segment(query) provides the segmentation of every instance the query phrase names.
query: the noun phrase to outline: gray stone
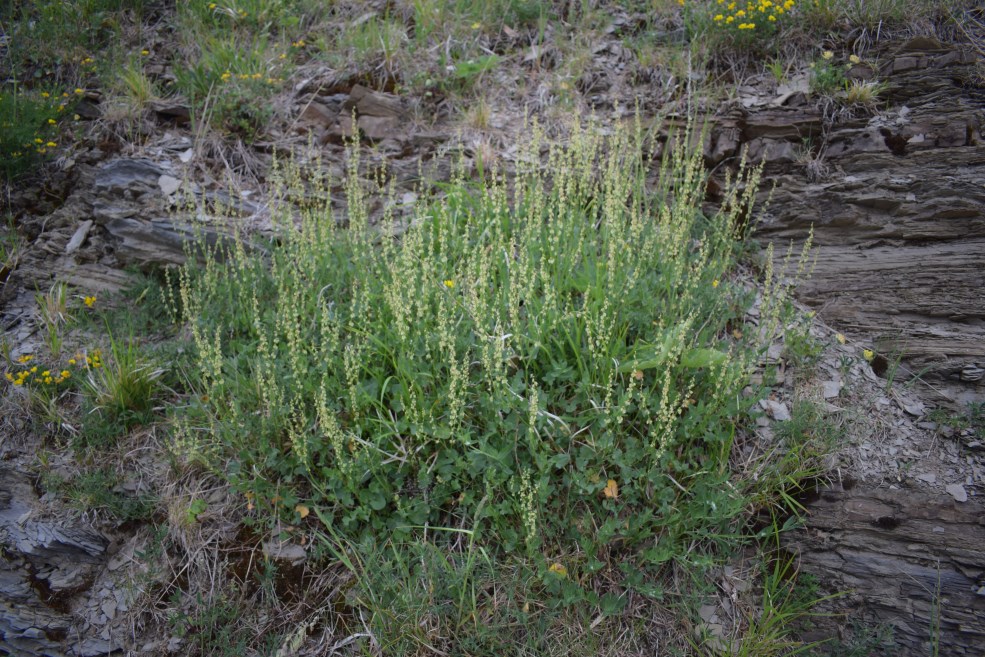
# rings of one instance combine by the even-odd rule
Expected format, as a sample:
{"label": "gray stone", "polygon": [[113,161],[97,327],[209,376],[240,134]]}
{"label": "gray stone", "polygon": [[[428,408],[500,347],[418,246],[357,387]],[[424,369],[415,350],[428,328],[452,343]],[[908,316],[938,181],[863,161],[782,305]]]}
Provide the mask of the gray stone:
{"label": "gray stone", "polygon": [[164,196],[170,196],[176,192],[181,186],[181,181],[169,175],[161,175],[158,181],[158,184]]}
{"label": "gray stone", "polygon": [[791,419],[791,415],[787,407],[784,403],[771,400],[763,400],[761,403],[762,406],[773,419],[780,421],[788,421]]}
{"label": "gray stone", "polygon": [[70,255],[79,249],[85,241],[86,237],[94,222],[91,220],[85,220],[80,224],[67,244],[65,248],[66,255]]}
{"label": "gray stone", "polygon": [[944,489],[958,502],[966,502],[968,499],[968,495],[963,485],[955,483],[956,484],[950,484]]}

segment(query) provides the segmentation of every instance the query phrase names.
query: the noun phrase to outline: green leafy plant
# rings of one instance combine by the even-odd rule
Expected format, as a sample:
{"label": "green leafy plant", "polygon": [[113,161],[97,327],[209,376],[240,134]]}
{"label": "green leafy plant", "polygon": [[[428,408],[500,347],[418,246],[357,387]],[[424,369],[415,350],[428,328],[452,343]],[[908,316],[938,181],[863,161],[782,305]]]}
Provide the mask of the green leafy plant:
{"label": "green leafy plant", "polygon": [[[522,164],[511,186],[492,173],[473,183],[460,172],[433,203],[418,205],[411,230],[403,232],[389,213],[371,228],[359,172],[358,150],[350,153],[347,224],[342,229],[329,206],[307,210],[300,230],[287,214],[277,219],[283,237],[265,260],[241,245],[213,248],[189,258],[179,282],[183,318],[198,360],[190,375],[195,400],[177,420],[182,435],[195,436],[195,454],[213,454],[213,465],[272,517],[294,517],[298,503],[319,508],[326,521],[353,541],[383,533],[403,543],[427,527],[475,526],[477,546],[525,555],[551,595],[566,605],[599,604],[604,596],[583,585],[603,572],[637,591],[654,591],[653,575],[674,559],[698,565],[691,546],[698,540],[710,552],[728,537],[748,499],[724,483],[735,425],[746,415],[742,396],[756,344],[738,345],[727,323],[740,321],[743,305],[721,284],[738,250],[736,213],[750,206],[757,173],[747,171],[745,193],[729,192],[726,212],[706,216],[697,209],[703,194],[700,153],[669,149],[655,194],[644,190],[648,153],[643,133],[624,130],[607,139],[583,128],[567,147],[552,148],[548,166]],[[765,333],[776,332],[785,288],[769,278],[762,314]],[[542,141],[538,128],[531,127],[526,163],[538,161]],[[615,574],[603,559],[616,544],[627,568]],[[283,189],[303,179],[304,172],[290,166],[283,173]],[[559,578],[554,565],[570,574]]]}
{"label": "green leafy plant", "polygon": [[810,63],[810,87],[812,92],[821,95],[833,95],[844,87],[846,83],[844,66],[834,62],[834,57],[832,51],[825,51],[820,59]]}
{"label": "green leafy plant", "polygon": [[461,92],[469,91],[477,84],[484,74],[494,69],[500,61],[499,56],[492,54],[461,60],[455,64],[448,78],[452,87]]}

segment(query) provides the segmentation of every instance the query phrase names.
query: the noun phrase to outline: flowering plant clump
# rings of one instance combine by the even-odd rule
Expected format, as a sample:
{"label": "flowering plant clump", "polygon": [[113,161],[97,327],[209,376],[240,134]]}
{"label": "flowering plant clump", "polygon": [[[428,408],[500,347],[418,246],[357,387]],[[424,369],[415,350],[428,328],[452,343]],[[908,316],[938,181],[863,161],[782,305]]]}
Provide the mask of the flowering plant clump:
{"label": "flowering plant clump", "polygon": [[22,367],[15,372],[6,372],[4,376],[9,383],[17,387],[30,385],[45,386],[56,386],[72,379],[73,370],[81,369],[100,369],[103,365],[101,349],[95,349],[90,352],[78,352],[59,368],[57,364],[48,369],[42,369],[43,366],[35,364],[37,358],[32,354],[26,354],[18,357],[15,362]]}
{"label": "flowering plant clump", "polygon": [[679,2],[684,8],[686,22],[690,24],[693,32],[725,37],[733,45],[753,46],[762,44],[764,36],[772,35],[795,11],[797,3],[793,0],[759,0],[742,2],[733,0],[706,0],[702,2]]}
{"label": "flowering plant clump", "polygon": [[0,169],[9,175],[20,173],[39,157],[49,153],[59,145],[54,137],[59,113],[63,111],[66,103],[55,94],[47,92],[26,92],[16,88],[0,90]]}
{"label": "flowering plant clump", "polygon": [[724,26],[728,29],[733,28],[737,30],[754,30],[758,27],[765,28],[776,23],[796,6],[795,0],[787,0],[775,3],[770,0],[762,0],[758,2],[747,2],[743,5],[739,2],[726,2],[726,0],[715,0],[719,10],[713,17],[713,22]]}
{"label": "flowering plant clump", "polygon": [[809,64],[810,74],[810,87],[813,92],[824,95],[830,95],[845,87],[847,80],[845,75],[847,70],[862,60],[856,55],[851,55],[848,61],[843,63],[837,61],[835,54],[830,50],[825,50],[821,54],[819,59]]}

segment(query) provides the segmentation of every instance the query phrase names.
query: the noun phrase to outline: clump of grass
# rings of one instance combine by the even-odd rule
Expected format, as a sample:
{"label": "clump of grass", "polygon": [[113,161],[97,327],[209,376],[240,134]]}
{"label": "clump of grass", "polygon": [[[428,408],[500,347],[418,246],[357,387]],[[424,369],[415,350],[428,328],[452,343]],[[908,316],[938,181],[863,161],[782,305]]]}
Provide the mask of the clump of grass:
{"label": "clump of grass", "polygon": [[146,420],[154,399],[159,390],[158,379],[163,371],[144,359],[131,338],[125,344],[111,337],[111,358],[106,363],[98,350],[84,356],[89,370],[83,387],[93,407],[91,413],[106,414],[111,421],[118,421],[124,429]]}
{"label": "clump of grass", "polygon": [[846,84],[845,93],[845,101],[848,106],[860,106],[869,108],[873,107],[877,104],[879,94],[885,89],[885,85],[875,82],[870,82],[859,80],[854,80]]}

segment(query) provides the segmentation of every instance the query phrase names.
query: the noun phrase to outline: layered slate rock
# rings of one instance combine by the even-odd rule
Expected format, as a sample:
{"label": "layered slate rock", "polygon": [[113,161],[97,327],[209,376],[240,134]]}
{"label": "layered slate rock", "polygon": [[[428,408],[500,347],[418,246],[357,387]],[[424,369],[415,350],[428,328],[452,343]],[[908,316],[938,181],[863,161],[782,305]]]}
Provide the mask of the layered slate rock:
{"label": "layered slate rock", "polygon": [[[806,529],[789,535],[785,544],[801,553],[809,571],[822,576],[826,589],[848,593],[848,602],[862,611],[853,617],[872,626],[891,626],[897,654],[904,656],[933,654],[933,642],[938,642],[940,653],[955,657],[977,657],[985,653],[985,505],[973,498],[960,503],[952,495],[931,495],[912,490],[859,487],[849,489],[838,487],[826,489],[810,505],[810,516]],[[831,638],[844,616],[818,620],[817,639]]]}
{"label": "layered slate rock", "polygon": [[108,558],[107,549],[109,543],[102,535],[83,524],[67,518],[47,517],[39,511],[40,505],[29,477],[4,465],[0,470],[0,544],[4,557],[0,564],[0,645],[18,655],[44,655],[54,657],[69,655],[84,657],[109,654],[116,649],[114,643],[88,631],[81,616],[71,613],[76,599],[85,598]]}
{"label": "layered slate rock", "polygon": [[819,109],[779,107],[739,110],[717,128],[709,153],[711,161],[737,155],[742,148],[753,161],[765,161],[765,193],[773,197],[757,233],[764,239],[801,242],[813,225],[817,260],[812,277],[799,288],[802,299],[819,310],[823,319],[860,339],[869,340],[889,359],[901,354],[906,366],[941,385],[945,398],[960,403],[983,397],[982,379],[970,375],[985,366],[985,94],[973,52],[947,48],[930,39],[914,39],[887,52],[877,78],[886,85],[878,111],[853,118],[837,118],[825,124]]}
{"label": "layered slate rock", "polygon": [[[985,187],[985,94],[975,54],[922,38],[887,48],[877,71],[866,73],[886,84],[878,110],[824,115],[820,108],[776,104],[737,108],[713,130],[705,154],[711,167],[742,155],[765,166],[761,201],[772,198],[757,231],[758,238],[798,248],[813,228],[816,265],[797,293],[829,324],[884,356],[872,363],[877,375],[889,359],[901,358],[903,367],[934,386],[923,390],[931,401],[955,406],[985,399]],[[893,628],[894,653],[905,657],[930,654],[934,642],[942,654],[969,657],[985,654],[985,518],[979,474],[941,492],[928,479],[898,480],[871,478],[852,486],[829,488],[807,504],[804,529],[785,535],[785,546],[800,556],[803,571],[819,576],[827,591],[846,594],[832,603],[840,614],[813,622],[815,639],[838,637],[847,617]],[[934,449],[929,435],[906,447],[922,454]],[[955,458],[972,463],[969,447],[954,442]]]}

